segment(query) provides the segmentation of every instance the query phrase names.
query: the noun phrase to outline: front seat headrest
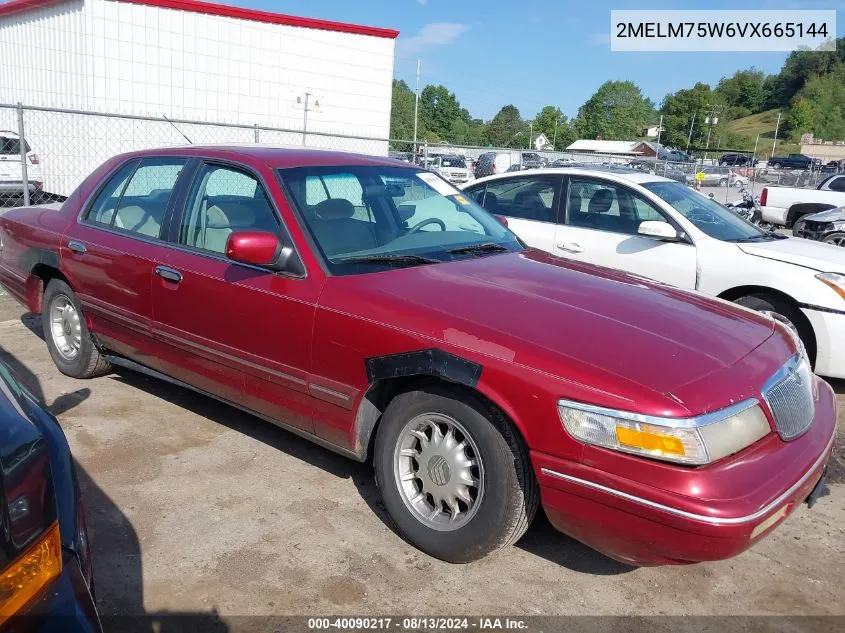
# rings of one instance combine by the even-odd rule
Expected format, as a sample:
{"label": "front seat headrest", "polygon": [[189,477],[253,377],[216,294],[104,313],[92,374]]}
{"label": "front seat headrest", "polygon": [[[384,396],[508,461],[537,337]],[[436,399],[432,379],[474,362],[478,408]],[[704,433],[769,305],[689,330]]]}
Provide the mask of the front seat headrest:
{"label": "front seat headrest", "polygon": [[352,218],[355,212],[355,208],[351,202],[345,199],[340,198],[338,199],[328,199],[323,201],[316,205],[315,211],[321,220],[335,220]]}

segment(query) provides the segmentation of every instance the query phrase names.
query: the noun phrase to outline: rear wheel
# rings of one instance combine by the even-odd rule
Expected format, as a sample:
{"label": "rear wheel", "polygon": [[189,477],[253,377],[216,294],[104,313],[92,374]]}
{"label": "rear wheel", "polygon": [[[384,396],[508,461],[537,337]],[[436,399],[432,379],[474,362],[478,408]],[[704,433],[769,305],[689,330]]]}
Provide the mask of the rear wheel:
{"label": "rear wheel", "polygon": [[77,299],[73,291],[67,283],[58,279],[54,279],[49,282],[44,294],[42,313],[42,322],[45,339],[48,349],[56,367],[64,374],[77,378],[88,378],[108,373],[110,366],[93,342]]}
{"label": "rear wheel", "polygon": [[455,563],[464,563],[479,559],[518,540],[530,524],[539,502],[538,488],[524,444],[500,413],[467,391],[432,385],[399,395],[391,401],[384,414],[377,434],[374,457],[375,476],[387,509],[399,532],[411,543],[433,557]]}
{"label": "rear wheel", "polygon": [[812,362],[815,360],[815,340],[812,328],[806,318],[796,306],[778,296],[769,294],[753,294],[738,298],[735,303],[762,313],[785,325],[799,336]]}
{"label": "rear wheel", "polygon": [[845,247],[845,232],[834,232],[824,237],[823,242],[826,243],[836,245],[836,246]]}

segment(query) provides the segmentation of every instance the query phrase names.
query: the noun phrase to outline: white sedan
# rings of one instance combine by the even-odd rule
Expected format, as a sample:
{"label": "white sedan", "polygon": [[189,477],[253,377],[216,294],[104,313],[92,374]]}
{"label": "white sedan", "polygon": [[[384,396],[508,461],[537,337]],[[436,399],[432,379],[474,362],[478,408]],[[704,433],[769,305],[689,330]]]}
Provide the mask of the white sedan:
{"label": "white sedan", "polygon": [[680,183],[654,175],[619,169],[562,168],[527,171],[486,177],[465,186],[462,190],[492,213],[504,217],[509,227],[531,247],[583,262],[615,268],[728,300],[784,321],[798,333],[815,363],[816,374],[845,379],[845,248],[761,231],[713,200]]}

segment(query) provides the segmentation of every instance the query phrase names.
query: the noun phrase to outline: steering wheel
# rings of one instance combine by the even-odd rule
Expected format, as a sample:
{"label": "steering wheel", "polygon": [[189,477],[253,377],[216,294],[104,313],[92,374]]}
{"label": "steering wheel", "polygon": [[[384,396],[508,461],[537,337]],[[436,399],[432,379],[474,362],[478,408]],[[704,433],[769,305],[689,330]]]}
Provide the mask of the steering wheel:
{"label": "steering wheel", "polygon": [[722,220],[712,212],[701,207],[693,207],[687,214],[686,216],[689,221],[693,223],[710,224],[721,224]]}
{"label": "steering wheel", "polygon": [[437,224],[440,228],[442,232],[447,230],[445,223],[441,219],[437,218],[428,218],[418,223],[408,230],[408,234],[411,234],[417,232],[427,225],[432,224]]}

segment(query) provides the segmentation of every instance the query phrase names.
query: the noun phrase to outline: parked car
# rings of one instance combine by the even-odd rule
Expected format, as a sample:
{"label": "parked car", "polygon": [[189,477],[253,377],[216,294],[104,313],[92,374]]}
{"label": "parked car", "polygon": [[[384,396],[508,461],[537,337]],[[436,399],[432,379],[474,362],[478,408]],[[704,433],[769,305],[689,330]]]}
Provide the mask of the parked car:
{"label": "parked car", "polygon": [[546,158],[535,152],[522,152],[520,162],[524,169],[532,169],[543,168],[548,164],[548,160]]}
{"label": "parked car", "polygon": [[845,246],[845,206],[803,216],[794,223],[793,234],[797,236],[841,247]]}
{"label": "parked car", "polygon": [[818,184],[815,190],[797,187],[768,186],[762,189],[760,202],[763,219],[768,222],[779,225],[790,227],[803,216],[839,207],[845,205],[845,174],[829,176]]}
{"label": "parked car", "polygon": [[409,163],[413,163],[413,152],[405,152],[391,151],[387,153],[389,157],[398,160]]}
{"label": "parked car", "polygon": [[571,158],[560,158],[551,162],[547,167],[554,167],[552,168],[571,166],[578,162]]}
{"label": "parked car", "polygon": [[511,154],[506,152],[485,152],[480,155],[475,165],[475,177],[478,178],[494,174],[507,172],[512,164]]}
{"label": "parked car", "polygon": [[831,174],[837,174],[845,172],[845,159],[840,160],[832,160],[827,163],[818,170],[822,173]]}
{"label": "parked car", "polygon": [[467,166],[465,158],[457,155],[443,155],[435,157],[433,164],[433,169],[450,182],[454,184],[462,184],[473,180],[474,176]]}
{"label": "parked car", "polygon": [[786,156],[776,156],[769,159],[767,165],[768,168],[798,169],[811,169],[821,165],[821,161],[801,154],[792,153]]}
{"label": "parked car", "polygon": [[695,158],[685,152],[679,150],[673,149],[661,148],[658,155],[660,161],[666,161],[680,163],[694,162]]}
{"label": "parked car", "polygon": [[[21,140],[18,134],[10,131],[0,131],[0,206],[4,206],[9,199],[18,199],[23,197],[24,178],[21,160]],[[39,155],[34,152],[28,142],[24,140],[24,151],[27,163],[27,173],[26,177],[29,193],[34,197],[36,193],[43,190],[43,179]]]}
{"label": "parked car", "polygon": [[697,183],[696,174],[703,173],[704,177],[701,183],[704,186],[734,186],[738,188],[746,186],[750,183],[748,178],[737,173],[729,167],[715,166],[704,166],[684,174],[686,183],[691,185]]}
{"label": "parked car", "polygon": [[65,436],[53,415],[19,384],[4,364],[0,363],[0,461],[2,465],[2,479],[0,483],[0,505],[3,517],[3,529],[0,534],[0,626],[4,630],[25,631],[58,630],[83,633],[102,632],[93,597],[93,576],[86,525],[72,458]]}
{"label": "parked car", "polygon": [[[79,378],[101,375],[114,366],[128,367],[213,396],[357,460],[372,460],[385,507],[404,538],[433,556],[455,562],[474,560],[515,541],[526,531],[540,502],[554,526],[608,555],[640,565],[728,558],[757,543],[817,489],[833,445],[837,406],[830,386],[812,376],[804,347],[789,329],[760,314],[633,276],[525,248],[517,236],[438,175],[387,159],[314,150],[190,146],[130,153],[111,159],[87,178],[61,208],[14,209],[0,216],[0,282],[31,311],[42,314],[47,348],[60,372]],[[561,189],[536,185],[519,198],[524,209],[553,208]]]}
{"label": "parked car", "polygon": [[[845,379],[845,250],[789,237],[759,229],[700,192],[664,178],[633,171],[600,172],[573,168],[544,171],[542,175],[506,175],[479,180],[465,188],[465,192],[491,212],[505,217],[509,227],[530,246],[574,260],[616,268],[682,288],[694,290],[744,305],[772,316],[798,332],[819,374]],[[570,193],[561,201],[561,191]]]}
{"label": "parked car", "polygon": [[757,159],[745,154],[735,153],[726,153],[721,156],[718,162],[720,166],[748,166],[752,167],[757,165]]}

